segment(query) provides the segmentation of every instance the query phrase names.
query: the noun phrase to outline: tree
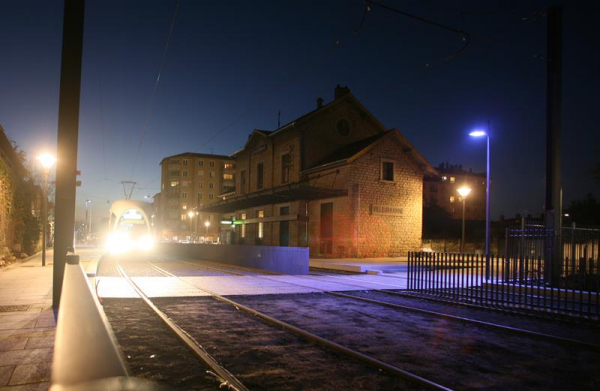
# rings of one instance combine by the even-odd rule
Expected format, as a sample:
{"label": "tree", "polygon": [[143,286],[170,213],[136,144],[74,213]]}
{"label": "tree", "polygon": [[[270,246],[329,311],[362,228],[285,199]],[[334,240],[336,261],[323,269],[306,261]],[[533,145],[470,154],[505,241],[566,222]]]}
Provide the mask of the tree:
{"label": "tree", "polygon": [[593,194],[589,193],[585,199],[572,201],[570,206],[565,210],[569,216],[569,220],[578,224],[585,225],[600,226],[600,204]]}

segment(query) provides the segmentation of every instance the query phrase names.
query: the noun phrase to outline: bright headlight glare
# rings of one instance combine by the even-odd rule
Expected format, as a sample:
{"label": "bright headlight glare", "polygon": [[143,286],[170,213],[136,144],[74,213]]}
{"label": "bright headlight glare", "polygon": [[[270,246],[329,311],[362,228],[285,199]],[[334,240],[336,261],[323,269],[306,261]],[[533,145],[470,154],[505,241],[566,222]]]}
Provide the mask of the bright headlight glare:
{"label": "bright headlight glare", "polygon": [[140,239],[137,244],[138,249],[139,249],[143,251],[149,251],[153,248],[154,244],[154,240],[152,236],[150,235],[146,235],[141,238]]}
{"label": "bright headlight glare", "polygon": [[118,254],[123,253],[129,250],[131,246],[129,237],[126,233],[120,232],[115,232],[108,235],[107,241],[107,250],[112,254]]}

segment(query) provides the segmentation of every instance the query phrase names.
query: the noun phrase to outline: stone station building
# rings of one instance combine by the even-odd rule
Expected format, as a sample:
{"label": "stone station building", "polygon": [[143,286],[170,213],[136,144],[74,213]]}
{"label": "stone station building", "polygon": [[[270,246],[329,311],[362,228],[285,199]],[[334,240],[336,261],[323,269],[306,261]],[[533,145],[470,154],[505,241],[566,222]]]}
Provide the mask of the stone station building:
{"label": "stone station building", "polygon": [[318,98],[316,109],[274,131],[255,130],[249,137],[243,148],[231,155],[235,162],[235,189],[219,195],[219,201],[199,208],[200,213],[219,213],[223,215],[222,241],[234,244],[259,244],[273,246],[309,246],[311,257],[373,257],[406,255],[407,251],[420,249],[421,243],[423,194],[423,177],[436,175],[436,171],[398,130],[385,128],[350,92],[349,88],[336,86],[334,101],[324,105],[322,99]]}

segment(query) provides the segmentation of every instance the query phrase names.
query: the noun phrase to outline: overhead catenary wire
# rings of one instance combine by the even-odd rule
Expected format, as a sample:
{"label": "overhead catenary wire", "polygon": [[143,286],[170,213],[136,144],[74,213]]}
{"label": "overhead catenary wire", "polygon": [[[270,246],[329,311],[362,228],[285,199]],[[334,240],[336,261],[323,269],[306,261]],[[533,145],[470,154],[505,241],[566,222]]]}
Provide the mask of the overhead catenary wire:
{"label": "overhead catenary wire", "polygon": [[170,27],[159,68],[158,73],[151,96],[144,123],[143,129],[137,151],[132,168],[130,179],[132,179],[138,162],[144,141],[152,111],[153,106],[161,75],[165,64],[169,46],[172,36],[178,13],[180,6],[180,0],[177,0]]}

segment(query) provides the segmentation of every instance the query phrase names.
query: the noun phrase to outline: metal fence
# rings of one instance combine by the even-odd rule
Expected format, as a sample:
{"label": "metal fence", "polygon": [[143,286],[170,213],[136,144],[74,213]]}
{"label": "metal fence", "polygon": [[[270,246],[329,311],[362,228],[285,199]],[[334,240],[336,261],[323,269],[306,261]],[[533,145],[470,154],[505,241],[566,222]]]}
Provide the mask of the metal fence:
{"label": "metal fence", "polygon": [[[554,257],[554,259],[545,259],[543,254],[546,244],[542,243],[540,252],[536,246],[540,245],[536,239],[523,242],[519,256],[491,256],[489,262],[484,255],[451,253],[415,252],[408,253],[408,290],[424,295],[460,302],[466,302],[484,306],[526,310],[539,310],[556,315],[573,315],[598,320],[600,315],[600,272],[598,254],[596,249],[595,260],[588,251],[587,258]],[[548,280],[548,269],[559,270],[558,275],[552,282]]]}

